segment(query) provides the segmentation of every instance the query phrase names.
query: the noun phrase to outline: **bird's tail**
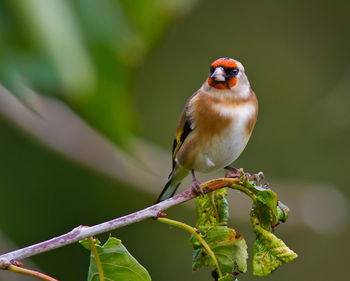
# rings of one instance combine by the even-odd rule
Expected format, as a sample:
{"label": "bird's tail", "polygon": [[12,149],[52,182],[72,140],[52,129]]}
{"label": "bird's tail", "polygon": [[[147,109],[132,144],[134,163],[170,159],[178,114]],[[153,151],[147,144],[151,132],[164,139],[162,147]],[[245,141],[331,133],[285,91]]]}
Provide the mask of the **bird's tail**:
{"label": "bird's tail", "polygon": [[174,196],[175,193],[183,178],[187,176],[188,172],[187,170],[180,168],[177,165],[174,170],[171,173],[168,178],[168,180],[157,200],[156,203],[158,203],[171,197]]}

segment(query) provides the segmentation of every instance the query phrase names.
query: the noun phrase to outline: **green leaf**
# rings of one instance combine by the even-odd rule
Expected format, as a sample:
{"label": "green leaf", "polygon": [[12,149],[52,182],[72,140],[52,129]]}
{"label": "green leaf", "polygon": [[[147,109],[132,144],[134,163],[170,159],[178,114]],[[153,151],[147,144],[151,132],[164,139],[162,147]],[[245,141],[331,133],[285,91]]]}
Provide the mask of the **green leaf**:
{"label": "green leaf", "polygon": [[278,201],[277,194],[270,190],[266,189],[264,190],[260,190],[255,194],[256,202],[253,206],[252,211],[253,215],[257,217],[262,227],[270,232],[272,230],[272,226],[278,225],[278,219],[279,215],[277,209]]}
{"label": "green leaf", "polygon": [[256,239],[254,244],[253,267],[253,274],[259,276],[265,276],[269,274],[280,266],[284,263],[287,263],[297,258],[297,254],[287,247],[285,243],[270,232],[258,225],[255,225],[254,230],[256,235]]}
{"label": "green leaf", "polygon": [[[137,261],[127,250],[122,244],[120,240],[114,237],[110,237],[105,244],[101,246],[99,240],[96,244],[97,251],[99,255],[105,276],[105,279],[111,281],[118,281],[122,280],[129,281],[148,281],[152,279],[149,274],[145,268],[137,262]],[[91,253],[89,270],[88,275],[88,281],[99,281],[99,275],[98,270],[96,266],[95,259]],[[90,250],[89,241],[86,239],[79,242],[87,249]]]}
{"label": "green leaf", "polygon": [[260,276],[266,276],[283,264],[291,261],[298,257],[296,253],[295,253],[286,246],[283,241],[279,239],[273,234],[271,232],[280,222],[284,222],[287,220],[289,213],[289,208],[278,200],[277,194],[270,189],[267,184],[262,183],[263,177],[246,173],[241,169],[239,177],[240,181],[239,188],[237,188],[251,197],[254,202],[251,213],[251,221],[256,235],[256,239],[254,243],[253,266],[253,274]]}
{"label": "green leaf", "polygon": [[254,201],[253,207],[251,212],[251,216],[258,218],[259,224],[265,229],[269,231],[281,222],[285,222],[288,218],[289,210],[287,206],[279,202],[277,194],[268,187],[268,185],[262,182],[264,177],[261,172],[257,174],[251,175],[249,173],[245,173],[243,169],[239,169],[239,175],[240,183],[238,184],[239,188],[233,186],[232,189],[238,189],[248,195]]}
{"label": "green leaf", "polygon": [[228,203],[226,199],[227,193],[226,187],[224,188],[207,194],[202,197],[197,197],[195,198],[197,214],[197,222],[196,224],[199,229],[203,229],[203,227],[209,227],[215,225],[227,225],[228,218],[229,216]]}
{"label": "green leaf", "polygon": [[[253,205],[251,213],[251,222],[254,228],[256,235],[256,240],[254,244],[253,269],[255,275],[263,276],[267,275],[284,263],[290,262],[298,256],[285,245],[283,241],[270,232],[281,222],[285,222],[288,217],[289,211],[288,207],[279,201],[277,194],[270,189],[267,185],[262,183],[262,177],[258,175],[251,175],[241,170],[239,177],[239,182],[236,186],[232,186],[233,189],[237,189],[248,195],[253,201]],[[232,272],[244,272],[248,269],[246,263],[247,257],[247,246],[245,240],[234,230],[227,227],[229,214],[226,198],[226,191],[219,190],[205,196],[196,198],[197,214],[197,227],[216,257],[223,275],[220,280],[233,280]],[[216,269],[214,261],[209,256],[198,240],[192,237],[190,241],[194,248],[192,267],[194,271],[205,266]]]}
{"label": "green leaf", "polygon": [[222,277],[217,280],[219,281],[234,281],[235,279],[235,277],[231,274],[227,274]]}
{"label": "green leaf", "polygon": [[256,237],[253,249],[253,274],[259,276],[266,276],[283,264],[291,261],[297,258],[297,254],[287,247],[284,242],[271,233],[272,229],[281,222],[285,222],[287,220],[289,212],[289,208],[278,200],[277,194],[270,189],[255,185],[255,191],[253,197],[254,202],[251,214],[251,219]]}
{"label": "green leaf", "polygon": [[[222,272],[230,274],[234,271],[245,272],[247,269],[247,245],[242,235],[227,226],[229,214],[228,204],[226,199],[227,193],[227,189],[221,189],[200,197],[195,198],[197,210],[197,221],[196,225],[199,230],[218,260],[219,266]],[[192,261],[192,269],[195,271],[202,267],[208,266],[215,270],[216,267],[214,261],[209,257],[205,249],[196,238],[192,237],[190,241],[194,247],[194,251]]]}
{"label": "green leaf", "polygon": [[[233,271],[246,272],[247,268],[247,258],[248,256],[246,243],[242,235],[241,235],[234,230],[225,226],[214,226],[209,228],[203,238],[204,238],[214,253],[218,260],[220,269],[224,273],[232,273]],[[204,266],[209,266],[213,269],[216,269],[214,262],[208,255],[206,251],[202,245],[198,246],[198,243],[194,251],[192,262],[192,269],[195,271]]]}
{"label": "green leaf", "polygon": [[287,206],[281,202],[279,201],[277,206],[278,220],[278,221],[282,222],[286,222],[286,221],[288,218],[290,210],[289,210],[288,206]]}

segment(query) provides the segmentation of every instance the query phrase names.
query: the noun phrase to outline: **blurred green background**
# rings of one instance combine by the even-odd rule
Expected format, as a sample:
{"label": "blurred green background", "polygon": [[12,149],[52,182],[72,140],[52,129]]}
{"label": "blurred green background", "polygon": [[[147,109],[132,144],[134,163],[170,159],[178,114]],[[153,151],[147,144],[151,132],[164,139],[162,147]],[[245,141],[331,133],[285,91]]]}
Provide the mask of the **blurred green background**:
{"label": "blurred green background", "polygon": [[[176,124],[185,100],[204,83],[211,60],[225,56],[234,57],[243,63],[260,103],[259,118],[250,143],[235,165],[251,172],[263,171],[283,202],[292,209],[290,222],[277,228],[277,234],[300,256],[297,260],[280,268],[264,280],[347,280],[350,273],[348,265],[349,198],[350,88],[350,1],[282,1],[272,0],[262,1],[108,0],[99,1],[7,0],[0,3],[0,82],[6,88],[0,88],[0,179],[1,193],[0,248],[2,252],[35,243],[66,232],[78,225],[91,225],[132,212],[152,204],[160,191],[170,168],[170,150]],[[119,229],[111,233],[123,241],[127,248],[149,271],[154,280],[212,280],[207,270],[191,273],[191,252],[187,234],[150,220]],[[35,266],[60,280],[86,280],[88,266],[88,252],[75,244],[31,258]],[[232,225],[246,237],[251,249],[253,236],[249,223],[249,201],[233,192]],[[190,223],[195,222],[194,211],[186,204],[169,210],[170,217]],[[0,280],[31,280],[0,271]],[[249,272],[240,277],[241,281],[258,279]],[[88,132],[85,122],[91,127]]]}

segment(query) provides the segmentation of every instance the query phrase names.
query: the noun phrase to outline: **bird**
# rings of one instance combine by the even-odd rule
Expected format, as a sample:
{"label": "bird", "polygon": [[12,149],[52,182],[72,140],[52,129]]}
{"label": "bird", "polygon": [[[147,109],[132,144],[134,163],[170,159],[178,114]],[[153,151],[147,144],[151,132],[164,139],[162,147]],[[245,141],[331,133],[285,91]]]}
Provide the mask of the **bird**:
{"label": "bird", "polygon": [[208,77],[202,85],[187,101],[179,119],[172,150],[172,170],[164,187],[156,202],[160,202],[173,196],[181,182],[188,174],[192,173],[192,191],[196,193],[201,192],[200,183],[194,172],[208,173],[225,168],[232,169],[229,165],[237,159],[248,143],[257,119],[258,111],[258,100],[251,87],[243,66],[239,61],[228,57],[224,57],[215,60],[211,63]]}

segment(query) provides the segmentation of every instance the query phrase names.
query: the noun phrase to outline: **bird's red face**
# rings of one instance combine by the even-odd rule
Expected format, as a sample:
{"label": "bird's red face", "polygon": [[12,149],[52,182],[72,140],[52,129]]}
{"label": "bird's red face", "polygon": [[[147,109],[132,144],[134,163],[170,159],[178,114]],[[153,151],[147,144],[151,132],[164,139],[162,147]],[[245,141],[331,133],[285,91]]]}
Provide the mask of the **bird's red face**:
{"label": "bird's red face", "polygon": [[238,65],[236,61],[230,58],[221,58],[216,60],[211,64],[209,76],[207,81],[209,85],[217,89],[228,89],[232,88],[238,83],[238,79],[237,76],[239,72],[239,70]]}

